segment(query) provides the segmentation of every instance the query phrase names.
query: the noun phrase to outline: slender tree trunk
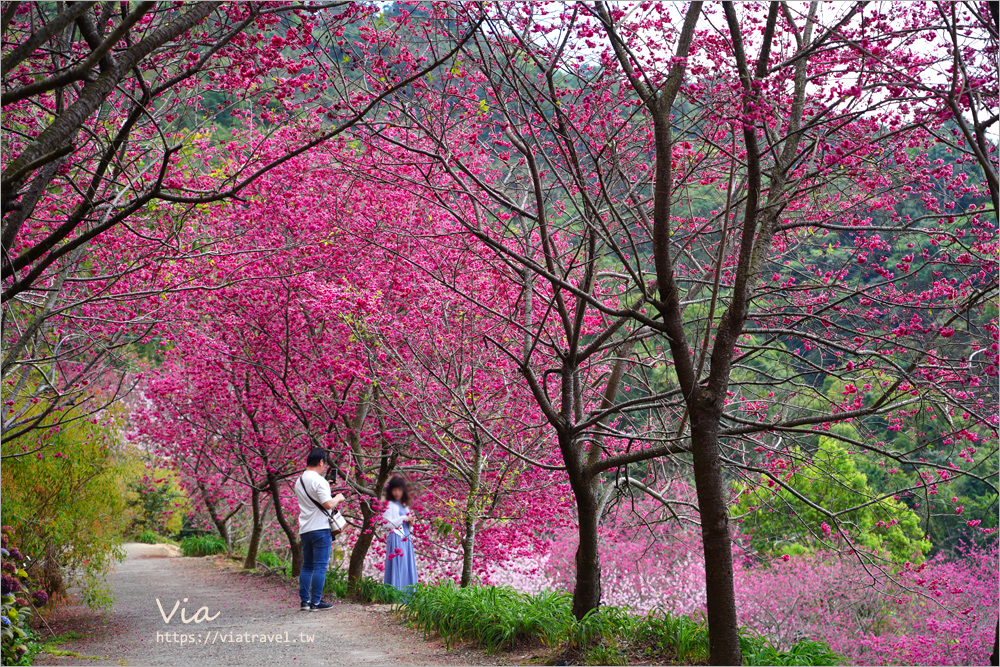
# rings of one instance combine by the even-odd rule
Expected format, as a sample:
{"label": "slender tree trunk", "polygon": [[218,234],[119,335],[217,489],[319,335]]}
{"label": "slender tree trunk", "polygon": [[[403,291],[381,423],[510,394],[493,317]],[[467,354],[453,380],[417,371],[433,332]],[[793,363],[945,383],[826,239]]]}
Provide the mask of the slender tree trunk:
{"label": "slender tree trunk", "polygon": [[723,476],[719,449],[718,430],[720,413],[714,393],[709,388],[697,388],[698,394],[691,403],[691,425],[693,464],[701,523],[705,564],[707,619],[709,629],[710,665],[742,665],[733,575],[732,545],[730,532],[726,488]]}
{"label": "slender tree trunk", "polygon": [[[393,453],[387,442],[383,441],[380,453],[378,474],[373,487],[374,497],[367,501],[363,498],[360,504],[363,518],[361,533],[351,551],[348,570],[348,593],[353,594],[363,574],[364,563],[374,537],[375,513],[370,503],[378,500],[379,494],[385,485],[398,460],[397,454]],[[365,486],[364,471],[364,459],[361,453],[359,438],[352,436],[352,449],[355,461],[355,478],[358,486]],[[358,427],[351,431],[358,432],[362,420],[355,420]],[[379,415],[381,432],[386,431]]]}
{"label": "slender tree trunk", "polygon": [[473,462],[473,470],[464,514],[465,534],[462,541],[463,563],[460,587],[466,587],[470,585],[472,579],[477,522],[476,500],[479,492],[483,462],[482,457],[482,445],[477,436],[475,443],[475,454]]}
{"label": "slender tree trunk", "polygon": [[460,586],[465,587],[471,585],[474,561],[474,552],[476,528],[475,518],[467,512],[465,520],[465,536],[462,543],[463,555],[463,565]]}
{"label": "slender tree trunk", "polygon": [[228,550],[231,545],[231,540],[226,519],[220,516],[217,509],[216,504],[209,496],[205,485],[199,481],[198,487],[202,494],[203,500],[210,517],[218,531],[221,538],[225,541]]}
{"label": "slender tree trunk", "polygon": [[362,499],[360,504],[363,517],[361,533],[358,537],[352,549],[349,561],[348,572],[348,594],[352,596],[363,574],[363,570],[366,557],[374,538],[374,512],[368,499]]}
{"label": "slender tree trunk", "polygon": [[578,495],[577,502],[579,525],[579,543],[576,555],[576,586],[573,597],[573,614],[579,621],[589,612],[600,606],[602,596],[600,556],[598,547],[597,518],[598,499],[590,496],[583,503]]}
{"label": "slender tree trunk", "polygon": [[252,488],[251,493],[251,503],[253,524],[246,557],[244,561],[243,568],[249,570],[256,570],[256,563],[263,526],[263,515],[261,509],[260,498],[261,492],[256,488]]}
{"label": "slender tree trunk", "polygon": [[272,474],[268,474],[268,489],[271,495],[277,519],[288,540],[290,547],[292,567],[292,577],[296,577],[300,574],[302,565],[302,552],[297,530],[289,522],[282,507],[279,487],[277,478]]}

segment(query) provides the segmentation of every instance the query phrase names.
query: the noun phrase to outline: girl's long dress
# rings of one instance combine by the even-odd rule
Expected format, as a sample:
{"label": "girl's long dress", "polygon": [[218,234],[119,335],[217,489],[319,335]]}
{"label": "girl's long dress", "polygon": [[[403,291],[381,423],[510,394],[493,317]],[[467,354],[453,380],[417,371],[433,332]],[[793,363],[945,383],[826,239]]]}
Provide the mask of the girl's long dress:
{"label": "girl's long dress", "polygon": [[[401,520],[409,513],[408,508],[404,507],[399,503],[391,501],[384,515],[389,529],[387,538],[385,572],[384,583],[400,590],[417,583],[418,579],[415,561],[415,557],[409,523]],[[402,529],[403,535],[397,535],[393,529]]]}

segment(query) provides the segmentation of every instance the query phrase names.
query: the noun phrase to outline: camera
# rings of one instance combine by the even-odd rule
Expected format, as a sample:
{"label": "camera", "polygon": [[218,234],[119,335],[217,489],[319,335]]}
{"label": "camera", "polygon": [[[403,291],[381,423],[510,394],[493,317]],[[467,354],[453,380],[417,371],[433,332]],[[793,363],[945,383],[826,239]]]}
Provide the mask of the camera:
{"label": "camera", "polygon": [[[348,488],[346,473],[338,465],[330,464],[327,471],[326,470],[325,478],[331,486],[331,490],[336,493],[337,491],[346,492]],[[338,477],[340,481],[340,489],[337,489]]]}

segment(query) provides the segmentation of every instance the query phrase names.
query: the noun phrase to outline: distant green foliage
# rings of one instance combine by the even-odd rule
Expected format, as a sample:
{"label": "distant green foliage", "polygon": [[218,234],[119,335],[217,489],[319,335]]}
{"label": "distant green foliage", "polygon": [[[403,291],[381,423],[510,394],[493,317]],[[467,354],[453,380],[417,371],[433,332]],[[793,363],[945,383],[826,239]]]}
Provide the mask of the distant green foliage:
{"label": "distant green foliage", "polygon": [[[618,607],[602,607],[578,621],[571,615],[572,600],[568,594],[547,592],[529,596],[508,587],[460,587],[449,583],[416,586],[409,600],[399,608],[400,614],[427,635],[440,634],[449,648],[459,642],[473,642],[491,652],[507,650],[523,645],[540,644],[548,646],[569,662],[577,664],[705,664],[709,655],[708,632],[704,621],[686,616],[677,616],[660,611],[640,617]],[[767,638],[743,632],[740,639],[746,665],[837,665],[840,659],[823,643],[803,641],[785,651],[779,650]]]}
{"label": "distant green foliage", "polygon": [[187,538],[180,542],[180,546],[183,556],[193,557],[212,555],[227,552],[227,546],[224,540],[217,536],[209,535],[204,536],[194,537]]}
{"label": "distant green foliage", "polygon": [[[748,516],[741,522],[741,532],[750,536],[751,546],[762,553],[795,555],[813,551],[824,543],[833,544],[839,539],[838,524],[813,506],[818,506],[829,512],[839,513],[839,528],[845,531],[857,545],[888,554],[897,562],[921,562],[931,544],[925,539],[919,516],[902,502],[873,488],[853,457],[833,438],[820,436],[818,449],[807,463],[795,462],[796,469],[785,481],[798,495],[764,477],[754,488],[745,489],[733,513]],[[845,512],[860,505],[865,506]]]}
{"label": "distant green foliage", "polygon": [[126,497],[131,516],[130,531],[140,533],[147,530],[163,535],[175,535],[182,528],[184,519],[188,511],[188,500],[179,483],[179,477],[174,471],[154,469],[149,471],[140,478],[129,483]]}

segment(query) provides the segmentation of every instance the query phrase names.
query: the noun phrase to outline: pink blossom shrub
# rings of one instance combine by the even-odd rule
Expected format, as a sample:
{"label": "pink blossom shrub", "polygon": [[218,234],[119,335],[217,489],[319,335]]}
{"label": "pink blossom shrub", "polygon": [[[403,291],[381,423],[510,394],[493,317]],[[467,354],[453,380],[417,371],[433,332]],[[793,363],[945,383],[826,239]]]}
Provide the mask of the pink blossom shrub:
{"label": "pink blossom shrub", "polygon": [[860,664],[937,664],[978,665],[987,663],[997,622],[998,596],[998,554],[997,543],[987,547],[967,547],[960,559],[952,560],[939,556],[918,567],[907,569],[902,575],[887,629],[882,634],[863,637],[854,650],[841,650]]}
{"label": "pink blossom shrub", "polygon": [[[833,552],[781,557],[763,562],[750,557],[742,548],[734,548],[736,597],[740,623],[768,637],[783,650],[806,638],[825,642],[849,664],[866,665],[898,664],[985,665],[992,646],[998,607],[998,551],[995,545],[967,547],[955,560],[939,555],[920,565],[893,571],[862,564],[857,557]],[[649,513],[638,529],[627,521],[609,520],[601,539],[603,604],[629,607],[640,614],[658,607],[676,614],[695,614],[705,611],[704,568],[698,528],[651,522]],[[493,581],[536,593],[543,583],[522,574],[536,567],[545,574],[551,589],[572,590],[576,544],[570,529],[553,541],[550,555],[509,565],[493,574]]]}

